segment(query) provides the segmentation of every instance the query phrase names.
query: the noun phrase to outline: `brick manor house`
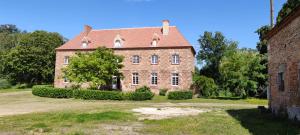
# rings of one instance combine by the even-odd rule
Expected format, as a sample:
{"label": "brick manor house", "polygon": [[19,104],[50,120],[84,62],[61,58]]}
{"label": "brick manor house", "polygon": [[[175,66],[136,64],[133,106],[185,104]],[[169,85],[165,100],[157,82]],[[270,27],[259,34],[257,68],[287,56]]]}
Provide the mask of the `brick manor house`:
{"label": "brick manor house", "polygon": [[300,121],[300,5],[295,9],[286,17],[278,24],[267,34],[266,39],[268,39],[268,62],[269,84],[269,92],[268,96],[269,100],[269,107],[275,115],[287,115],[291,119],[296,119]]}
{"label": "brick manor house", "polygon": [[56,49],[55,81],[54,86],[62,88],[71,86],[71,83],[64,76],[60,69],[68,65],[69,58],[77,52],[92,51],[99,47],[104,46],[113,49],[115,54],[124,56],[124,60],[123,62],[124,66],[121,70],[125,78],[121,80],[117,77],[115,77],[116,83],[112,85],[113,88],[120,89],[124,91],[130,91],[134,90],[138,87],[145,85],[149,86],[153,92],[158,93],[159,88],[166,88],[170,90],[183,89],[189,89],[192,83],[192,75],[194,68],[195,51],[191,44],[187,41],[177,28],[176,26],[169,26],[169,20],[164,20],[161,27],[128,28],[112,29],[95,30],[89,26],[85,26],[83,32],[82,32],[74,38]]}

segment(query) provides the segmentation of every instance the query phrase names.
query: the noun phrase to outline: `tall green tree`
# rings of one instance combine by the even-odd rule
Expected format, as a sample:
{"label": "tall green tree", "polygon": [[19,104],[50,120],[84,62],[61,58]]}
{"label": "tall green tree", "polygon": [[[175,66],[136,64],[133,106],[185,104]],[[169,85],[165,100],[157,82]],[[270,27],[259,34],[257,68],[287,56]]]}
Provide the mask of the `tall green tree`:
{"label": "tall green tree", "polygon": [[251,96],[255,96],[257,93],[258,84],[258,80],[266,78],[265,74],[261,74],[261,70],[265,69],[265,66],[260,64],[262,58],[259,53],[253,50],[241,49],[243,50],[238,50],[233,53],[229,55],[224,56],[221,61],[220,68],[221,77],[222,81],[222,88],[227,91],[229,91],[235,95],[236,96],[244,97]]}
{"label": "tall green tree", "polygon": [[25,83],[32,84],[49,83],[53,82],[54,78],[55,56],[55,48],[56,48],[64,43],[64,38],[60,34],[43,31],[34,31],[36,32],[24,34],[21,38],[18,45],[3,55],[1,60],[3,67],[2,65],[1,71],[4,76],[14,83]]}
{"label": "tall green tree", "polygon": [[120,69],[124,66],[122,65],[123,57],[121,56],[113,54],[113,50],[102,47],[100,49],[99,47],[96,51],[89,53],[77,53],[75,56],[71,57],[69,65],[65,68],[63,69],[64,75],[63,77],[67,77],[72,83],[75,83],[80,85],[83,83],[89,83],[90,87],[93,88],[98,88],[98,89],[102,86],[108,85],[112,82],[112,78],[113,76],[117,76],[122,77],[122,72],[121,74]]}
{"label": "tall green tree", "polygon": [[231,50],[235,50],[237,47],[237,43],[226,39],[221,32],[216,32],[213,34],[212,32],[208,32],[206,31],[200,38],[198,41],[200,45],[200,50],[197,55],[197,59],[199,64],[202,64],[202,68],[200,72],[200,74],[214,79],[218,84],[219,82],[220,75],[219,68],[220,62],[222,58],[225,54],[226,52],[230,52]]}
{"label": "tall green tree", "polygon": [[[260,72],[260,73],[265,75],[265,77],[268,73],[267,62],[268,64],[268,49],[267,44],[268,44],[266,39],[265,38],[266,34],[271,30],[271,27],[267,25],[259,28],[256,32],[257,33],[259,37],[259,41],[256,46],[256,47],[258,51],[261,55],[260,54],[261,59],[260,64],[265,66],[267,68],[262,69]],[[257,80],[258,82],[258,93],[264,94],[263,93],[267,87],[267,77],[263,78],[261,78]]]}

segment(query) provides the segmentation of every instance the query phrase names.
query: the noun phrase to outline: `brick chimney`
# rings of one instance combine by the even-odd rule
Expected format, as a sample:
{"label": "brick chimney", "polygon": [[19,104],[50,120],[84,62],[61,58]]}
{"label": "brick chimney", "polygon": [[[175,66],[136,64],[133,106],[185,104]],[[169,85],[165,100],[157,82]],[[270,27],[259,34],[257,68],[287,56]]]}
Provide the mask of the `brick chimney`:
{"label": "brick chimney", "polygon": [[84,36],[87,36],[92,29],[92,27],[88,25],[85,25],[84,28],[83,33],[84,31]]}
{"label": "brick chimney", "polygon": [[169,20],[163,20],[162,23],[163,21],[162,31],[163,35],[168,35],[169,33]]}

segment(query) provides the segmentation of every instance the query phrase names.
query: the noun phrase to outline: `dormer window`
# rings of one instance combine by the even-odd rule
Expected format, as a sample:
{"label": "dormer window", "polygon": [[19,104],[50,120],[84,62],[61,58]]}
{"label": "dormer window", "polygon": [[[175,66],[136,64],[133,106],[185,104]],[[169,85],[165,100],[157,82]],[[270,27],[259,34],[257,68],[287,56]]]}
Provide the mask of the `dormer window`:
{"label": "dormer window", "polygon": [[82,43],[82,48],[87,48],[88,44],[85,42]]}
{"label": "dormer window", "polygon": [[157,40],[153,40],[152,42],[152,46],[155,47],[157,46]]}
{"label": "dormer window", "polygon": [[124,40],[118,33],[114,39],[114,46],[115,48],[119,48],[123,46],[122,45],[124,41]]}
{"label": "dormer window", "polygon": [[89,38],[85,36],[85,38],[84,36],[81,42],[82,44],[81,43],[82,48],[87,48],[89,43],[90,43],[90,42]]}
{"label": "dormer window", "polygon": [[159,39],[160,41],[159,35],[156,33],[154,33],[152,39],[151,45],[152,47],[156,47],[158,44]]}
{"label": "dormer window", "polygon": [[121,41],[120,40],[116,40],[114,44],[114,47],[121,47]]}

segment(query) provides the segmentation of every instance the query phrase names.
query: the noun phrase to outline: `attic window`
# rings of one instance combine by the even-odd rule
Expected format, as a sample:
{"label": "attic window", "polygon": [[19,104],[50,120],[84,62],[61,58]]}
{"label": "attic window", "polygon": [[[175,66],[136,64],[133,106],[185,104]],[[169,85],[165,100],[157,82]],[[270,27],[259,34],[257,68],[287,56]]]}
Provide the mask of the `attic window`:
{"label": "attic window", "polygon": [[88,44],[87,42],[83,42],[82,44],[82,48],[87,48]]}
{"label": "attic window", "polygon": [[155,47],[157,46],[157,40],[156,39],[152,41],[152,46]]}
{"label": "attic window", "polygon": [[116,40],[114,44],[114,47],[121,47],[121,41],[120,40]]}

